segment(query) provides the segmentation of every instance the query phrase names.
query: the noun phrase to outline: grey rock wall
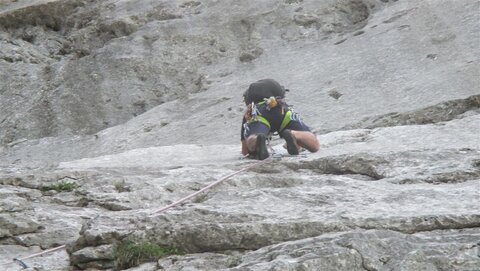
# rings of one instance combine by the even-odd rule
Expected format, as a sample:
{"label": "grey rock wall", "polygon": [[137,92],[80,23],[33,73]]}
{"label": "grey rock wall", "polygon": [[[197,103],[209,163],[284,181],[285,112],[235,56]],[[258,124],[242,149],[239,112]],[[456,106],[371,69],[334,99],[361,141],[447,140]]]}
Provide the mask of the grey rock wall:
{"label": "grey rock wall", "polygon": [[[30,270],[122,270],[116,251],[120,243],[144,241],[183,252],[177,255],[147,259],[129,270],[472,270],[480,266],[479,242],[480,228],[480,104],[479,100],[480,2],[473,0],[391,0],[180,1],[0,0],[0,270],[21,270],[13,261],[66,244],[66,249],[23,260]],[[291,90],[286,97],[313,130],[322,144],[319,153],[288,157],[280,139],[274,138],[270,143],[275,153],[272,161],[237,174],[220,185],[152,218],[155,211],[253,163],[239,155],[240,121],[244,110],[241,95],[251,82],[272,77]]]}
{"label": "grey rock wall", "polygon": [[[302,111],[318,131],[330,131],[365,117],[394,111],[413,110],[453,99],[463,98],[478,93],[478,71],[475,67],[479,38],[474,31],[479,16],[472,12],[479,5],[474,1],[425,1],[421,3],[372,1],[304,1],[296,2],[270,1],[237,3],[209,1],[200,2],[144,1],[138,6],[132,1],[123,2],[113,1],[41,1],[31,5],[24,1],[3,4],[0,19],[2,29],[2,75],[2,143],[9,143],[22,138],[30,139],[70,134],[91,134],[105,128],[123,123],[164,102],[180,98],[189,99],[189,94],[206,91],[212,95],[194,95],[192,99],[202,96],[231,98],[219,106],[209,105],[222,119],[232,104],[240,104],[239,94],[252,80],[271,76],[293,90],[290,95],[291,103],[302,105]],[[185,129],[194,123],[189,114],[182,114],[177,125]],[[334,99],[327,94],[333,92],[341,93],[340,98]],[[458,15],[447,17],[446,10]],[[205,128],[199,127],[202,133],[208,133]],[[187,141],[192,137],[185,136],[181,141]],[[217,136],[212,141],[225,140]]]}

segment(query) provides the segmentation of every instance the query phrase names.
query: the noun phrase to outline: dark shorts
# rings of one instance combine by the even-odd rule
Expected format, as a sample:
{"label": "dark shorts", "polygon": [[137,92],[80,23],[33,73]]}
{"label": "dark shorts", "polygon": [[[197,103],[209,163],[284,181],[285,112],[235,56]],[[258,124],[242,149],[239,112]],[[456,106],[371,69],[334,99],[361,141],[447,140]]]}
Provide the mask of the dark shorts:
{"label": "dark shorts", "polygon": [[[277,110],[272,110],[267,112],[261,111],[261,115],[267,119],[270,124],[271,128],[270,128],[265,124],[259,121],[254,121],[249,123],[244,120],[242,125],[241,134],[241,139],[244,140],[249,136],[255,134],[262,134],[267,135],[270,133],[278,132],[280,134],[280,130],[281,124],[285,115],[281,113],[281,109]],[[303,122],[298,114],[293,111],[290,117],[290,121],[284,129],[287,129],[299,131],[311,131],[309,127]],[[286,113],[287,111],[283,112]]]}

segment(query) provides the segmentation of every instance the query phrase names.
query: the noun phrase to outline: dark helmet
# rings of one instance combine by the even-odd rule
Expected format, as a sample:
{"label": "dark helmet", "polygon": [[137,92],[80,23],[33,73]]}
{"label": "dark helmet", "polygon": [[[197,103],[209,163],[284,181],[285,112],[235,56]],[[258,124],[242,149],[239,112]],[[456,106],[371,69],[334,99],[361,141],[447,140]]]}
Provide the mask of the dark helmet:
{"label": "dark helmet", "polygon": [[264,98],[275,97],[285,98],[285,91],[288,91],[276,81],[272,79],[262,79],[250,84],[249,88],[243,93],[244,100],[247,105],[253,102],[256,103],[263,101]]}

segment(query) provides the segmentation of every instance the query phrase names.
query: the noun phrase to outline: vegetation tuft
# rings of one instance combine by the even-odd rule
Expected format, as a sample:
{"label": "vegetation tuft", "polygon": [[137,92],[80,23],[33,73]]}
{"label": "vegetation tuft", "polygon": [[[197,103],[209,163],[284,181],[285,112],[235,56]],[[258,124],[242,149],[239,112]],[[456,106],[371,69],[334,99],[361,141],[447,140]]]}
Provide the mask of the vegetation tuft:
{"label": "vegetation tuft", "polygon": [[145,241],[141,242],[123,241],[116,245],[114,252],[115,268],[118,270],[126,269],[132,267],[137,266],[142,263],[151,261],[155,261],[163,257],[177,254],[181,254],[177,249],[173,248],[166,248],[150,242]]}
{"label": "vegetation tuft", "polygon": [[114,185],[115,189],[120,193],[125,192],[131,192],[131,190],[129,186],[124,182],[116,182]]}
{"label": "vegetation tuft", "polygon": [[201,203],[206,201],[207,199],[208,201],[208,197],[206,193],[201,195],[200,195],[196,197],[191,201],[194,203]]}
{"label": "vegetation tuft", "polygon": [[60,192],[70,192],[79,187],[78,186],[78,185],[74,183],[66,182],[61,182],[56,184],[55,184],[41,187],[41,191],[47,191],[54,190]]}

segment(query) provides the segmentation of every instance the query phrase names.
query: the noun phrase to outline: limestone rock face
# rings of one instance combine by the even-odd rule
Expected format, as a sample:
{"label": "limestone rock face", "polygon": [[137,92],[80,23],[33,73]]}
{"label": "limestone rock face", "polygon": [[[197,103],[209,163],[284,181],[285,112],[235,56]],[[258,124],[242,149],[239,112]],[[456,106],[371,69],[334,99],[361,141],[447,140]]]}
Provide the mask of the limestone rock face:
{"label": "limestone rock face", "polygon": [[[188,1],[90,0],[0,0],[0,256],[0,270],[19,270],[25,263],[27,270],[224,270],[238,271],[285,270],[477,270],[480,265],[480,144],[479,1],[470,0],[401,1],[373,0]],[[251,82],[271,77],[290,89],[286,98],[316,134],[321,144],[320,152],[289,156],[277,136],[270,140],[272,159],[261,165],[240,155],[239,134],[243,108],[242,94]],[[229,175],[222,183],[163,212],[159,210]],[[118,253],[122,244],[136,244],[122,254]]]}
{"label": "limestone rock face", "polygon": [[[227,123],[227,135],[236,135],[230,120],[239,116],[240,94],[252,81],[266,77],[273,77],[292,90],[288,97],[292,104],[301,104],[301,112],[317,131],[331,131],[366,117],[394,112],[417,109],[478,93],[478,37],[475,32],[479,16],[473,12],[479,4],[472,0],[435,2],[362,0],[328,1],[243,1],[142,1],[108,1],[58,0],[54,1],[3,1],[0,10],[2,79],[0,85],[0,141],[5,144],[24,138],[29,139],[67,135],[93,134],[105,128],[121,124],[161,104],[151,121],[140,121],[143,126],[136,137],[148,137],[155,134],[164,140],[154,139],[155,144],[172,145],[179,139],[189,142],[198,141],[208,143],[221,141],[231,143],[230,136],[212,134],[205,123]],[[171,136],[171,126],[175,126],[178,132]],[[204,116],[199,124],[200,110]],[[179,100],[172,105],[164,102]],[[458,16],[448,16],[452,12]]]}
{"label": "limestone rock face", "polygon": [[[8,72],[3,75],[1,89],[2,126],[1,141],[8,143],[20,138],[37,138],[70,134],[90,134],[107,127],[119,124],[157,105],[193,92],[203,91],[204,78],[198,71],[199,64],[176,43],[186,38],[164,31],[169,21],[182,18],[184,13],[179,7],[170,7],[167,0],[161,3],[154,1],[144,2],[138,8],[132,9],[133,2],[106,1],[37,1],[33,4],[22,3],[6,4],[0,11],[2,49],[1,53],[2,65]],[[20,107],[24,108],[20,114],[8,114]],[[198,43],[192,40],[191,45]]]}

